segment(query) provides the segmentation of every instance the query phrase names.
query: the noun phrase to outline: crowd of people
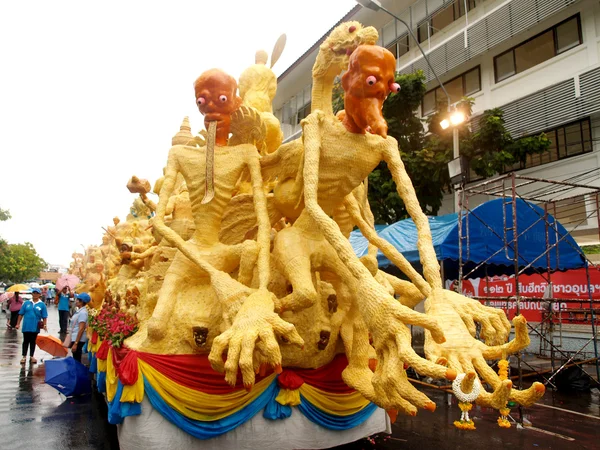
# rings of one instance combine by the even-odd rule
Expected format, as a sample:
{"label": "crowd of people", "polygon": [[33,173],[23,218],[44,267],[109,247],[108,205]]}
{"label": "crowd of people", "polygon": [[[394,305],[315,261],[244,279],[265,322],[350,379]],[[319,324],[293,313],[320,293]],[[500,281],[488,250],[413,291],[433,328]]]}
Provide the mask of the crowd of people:
{"label": "crowd of people", "polygon": [[38,362],[34,356],[38,334],[43,330],[47,332],[48,305],[57,305],[59,324],[59,337],[64,347],[71,348],[73,359],[81,361],[82,353],[87,341],[87,335],[86,331],[88,318],[88,312],[86,306],[91,299],[88,293],[74,293],[68,286],[59,291],[53,291],[55,289],[34,287],[26,291],[17,291],[7,301],[7,329],[12,330],[21,330],[23,336],[21,365],[25,365],[28,353],[30,365]]}

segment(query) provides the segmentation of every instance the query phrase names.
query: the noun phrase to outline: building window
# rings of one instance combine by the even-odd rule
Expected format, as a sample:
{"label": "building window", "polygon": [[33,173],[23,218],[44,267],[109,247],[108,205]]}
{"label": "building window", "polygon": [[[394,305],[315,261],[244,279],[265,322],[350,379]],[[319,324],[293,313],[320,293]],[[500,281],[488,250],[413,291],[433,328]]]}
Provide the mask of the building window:
{"label": "building window", "polygon": [[527,155],[525,163],[517,163],[511,167],[505,167],[506,172],[539,166],[545,164],[565,158],[585,153],[591,152],[593,148],[590,123],[590,118],[585,119],[545,131],[545,133],[551,143],[549,148],[546,152],[539,154]]}
{"label": "building window", "polygon": [[495,81],[499,82],[533,67],[581,44],[582,40],[580,17],[578,14],[566,20],[501,54],[494,58]]}
{"label": "building window", "polygon": [[394,56],[397,59],[404,55],[404,54],[408,53],[409,49],[409,38],[408,33],[398,39],[390,45],[386,47]]}
{"label": "building window", "polygon": [[[428,18],[417,26],[417,36],[419,43],[426,41],[430,37],[449,25],[461,17],[465,15],[465,0],[454,0],[456,1],[443,6],[435,12]],[[474,8],[478,4],[482,2],[482,0],[467,0],[466,4],[469,11]]]}
{"label": "building window", "polygon": [[[451,103],[456,103],[462,98],[473,94],[481,90],[480,66],[474,68],[444,83],[445,88],[449,95]],[[424,95],[422,105],[422,115],[425,116],[434,112],[439,108],[447,106],[447,98],[442,89],[439,87],[429,91]]]}
{"label": "building window", "polygon": [[298,109],[297,118],[296,124],[297,123],[298,124],[311,113],[311,104],[310,102]]}

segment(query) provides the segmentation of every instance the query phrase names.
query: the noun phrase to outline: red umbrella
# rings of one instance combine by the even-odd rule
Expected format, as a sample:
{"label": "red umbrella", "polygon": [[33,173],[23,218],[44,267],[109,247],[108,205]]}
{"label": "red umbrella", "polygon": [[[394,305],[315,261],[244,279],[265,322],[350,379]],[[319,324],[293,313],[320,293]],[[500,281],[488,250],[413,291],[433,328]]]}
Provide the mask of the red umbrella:
{"label": "red umbrella", "polygon": [[60,292],[63,288],[68,286],[73,292],[80,281],[78,277],[72,274],[68,274],[61,276],[56,282],[56,290]]}
{"label": "red umbrella", "polygon": [[41,335],[41,334],[37,336],[36,341],[37,346],[42,350],[45,351],[53,356],[63,357],[67,356],[67,349],[63,347],[61,340],[53,336],[49,335]]}

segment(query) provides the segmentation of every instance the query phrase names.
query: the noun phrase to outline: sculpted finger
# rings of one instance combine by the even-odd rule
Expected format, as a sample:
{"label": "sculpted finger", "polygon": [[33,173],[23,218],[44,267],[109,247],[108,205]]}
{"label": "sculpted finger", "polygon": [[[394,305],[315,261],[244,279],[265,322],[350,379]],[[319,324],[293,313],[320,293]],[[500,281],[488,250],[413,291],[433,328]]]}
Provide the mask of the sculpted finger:
{"label": "sculpted finger", "polygon": [[241,343],[242,339],[238,336],[233,336],[230,340],[227,354],[227,358],[225,364],[225,378],[226,382],[232,386],[236,385],[238,366],[239,368],[239,360],[241,348]]}
{"label": "sculpted finger", "polygon": [[476,333],[476,326],[471,315],[469,314],[465,314],[465,312],[461,310],[460,309],[459,314],[463,322],[467,328],[470,335],[474,337],[475,337]]}
{"label": "sculpted finger", "polygon": [[489,393],[482,388],[476,402],[478,405],[491,408],[498,409],[504,408],[509,398],[512,386],[512,381],[508,380],[504,380],[499,383],[497,387],[492,394]]}
{"label": "sculpted finger", "polygon": [[475,369],[472,362],[471,358],[465,355],[459,355],[459,359],[464,373],[475,373]]}
{"label": "sculpted finger", "polygon": [[484,358],[478,357],[473,360],[473,364],[476,370],[483,379],[495,390],[497,389],[501,382],[501,381],[498,375],[487,363]]}
{"label": "sculpted finger", "polygon": [[223,333],[215,338],[213,342],[209,356],[209,361],[213,369],[218,372],[223,373],[225,369],[224,367],[223,354],[227,348],[232,331],[228,330]]}
{"label": "sculpted finger", "polygon": [[239,368],[240,368],[244,385],[247,389],[254,385],[255,380],[254,359],[254,351],[256,339],[258,336],[258,330],[253,331],[242,339],[241,351],[239,361]]}
{"label": "sculpted finger", "polygon": [[474,316],[481,325],[481,335],[485,342],[489,344],[493,343],[495,336],[495,329],[492,324],[489,318],[485,315],[474,313]]}
{"label": "sculpted finger", "polygon": [[458,355],[452,352],[449,352],[448,357],[448,366],[453,369],[458,373],[465,373],[459,358]]}
{"label": "sculpted finger", "polygon": [[399,357],[420,374],[430,376],[439,379],[443,379],[454,380],[457,375],[457,371],[452,368],[447,368],[422,358],[409,346],[402,346],[398,342],[398,347],[403,349],[400,353]]}
{"label": "sculpted finger", "polygon": [[428,330],[435,341],[440,344],[446,341],[443,331],[437,320],[430,316],[412,310],[399,303],[394,303],[394,315],[399,321],[406,325],[408,324],[420,326]]}
{"label": "sculpted finger", "polygon": [[511,390],[509,399],[518,403],[523,406],[527,407],[532,405],[544,395],[545,391],[545,386],[538,382],[534,382],[532,386],[525,390],[517,390],[515,389]]}
{"label": "sculpted finger", "polygon": [[515,326],[515,338],[507,343],[502,345],[490,346],[483,350],[482,354],[485,359],[496,359],[502,357],[503,354],[510,354],[515,353],[527,347],[530,343],[530,339],[527,330],[527,320],[521,315],[514,317],[513,322]]}
{"label": "sculpted finger", "polygon": [[272,324],[274,330],[278,335],[286,338],[289,343],[301,347],[304,345],[304,341],[297,331],[294,325],[276,316]]}
{"label": "sculpted finger", "polygon": [[404,370],[402,368],[401,377],[401,382],[399,383],[401,396],[409,402],[418,408],[426,409],[432,412],[436,410],[436,404],[423,393],[417,389],[411,384],[407,378]]}
{"label": "sculpted finger", "polygon": [[281,370],[281,353],[279,345],[272,331],[268,329],[259,331],[259,335],[260,339],[264,348],[264,353],[266,362],[276,369],[276,371]]}

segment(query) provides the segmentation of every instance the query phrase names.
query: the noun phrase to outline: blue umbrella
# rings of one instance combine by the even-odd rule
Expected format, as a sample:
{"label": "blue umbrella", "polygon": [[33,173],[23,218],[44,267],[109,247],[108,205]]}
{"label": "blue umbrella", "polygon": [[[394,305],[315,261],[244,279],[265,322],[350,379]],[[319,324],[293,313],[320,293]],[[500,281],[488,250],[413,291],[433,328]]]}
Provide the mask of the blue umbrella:
{"label": "blue umbrella", "polygon": [[45,375],[45,382],[56,389],[67,397],[78,395],[86,394],[91,392],[91,384],[87,367],[70,357],[58,358],[45,361],[46,370]]}

